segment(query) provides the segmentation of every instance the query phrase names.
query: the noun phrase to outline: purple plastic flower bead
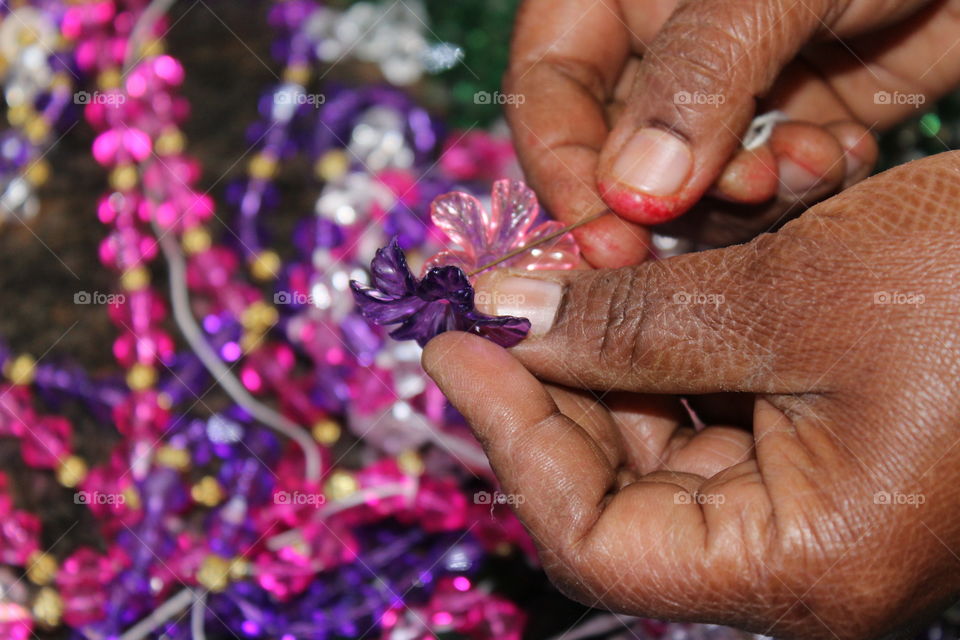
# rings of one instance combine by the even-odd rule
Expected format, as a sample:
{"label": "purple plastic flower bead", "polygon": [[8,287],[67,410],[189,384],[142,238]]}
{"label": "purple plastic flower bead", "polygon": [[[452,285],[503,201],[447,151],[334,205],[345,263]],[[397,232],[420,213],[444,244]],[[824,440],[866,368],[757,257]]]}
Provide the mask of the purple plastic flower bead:
{"label": "purple plastic flower bead", "polygon": [[355,299],[363,316],[377,325],[401,324],[389,334],[397,340],[416,340],[421,347],[435,336],[446,331],[464,331],[476,334],[488,339],[503,347],[511,347],[524,338],[531,328],[528,319],[505,316],[489,316],[474,309],[474,291],[463,271],[453,265],[430,269],[422,280],[417,280],[410,271],[396,237],[387,246],[378,250],[371,264],[373,287],[352,280],[351,285]]}

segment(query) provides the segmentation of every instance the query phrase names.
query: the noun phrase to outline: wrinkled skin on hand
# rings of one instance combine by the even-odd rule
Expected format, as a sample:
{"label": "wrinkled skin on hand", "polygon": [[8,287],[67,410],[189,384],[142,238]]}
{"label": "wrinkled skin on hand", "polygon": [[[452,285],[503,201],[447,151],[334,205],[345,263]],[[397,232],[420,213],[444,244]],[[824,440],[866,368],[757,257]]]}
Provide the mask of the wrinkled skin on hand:
{"label": "wrinkled skin on hand", "polygon": [[[576,230],[585,258],[596,267],[615,267],[638,263],[648,254],[649,226],[684,214],[669,231],[714,245],[740,242],[779,225],[811,204],[869,176],[878,153],[873,133],[918,113],[918,101],[927,106],[960,83],[960,56],[950,53],[960,35],[960,0],[525,0],[517,19],[505,91],[524,96],[523,103],[505,110],[528,181],[555,217],[570,224],[608,206],[615,212]],[[669,132],[688,145],[693,165],[677,191],[667,197],[646,195],[621,182],[615,164],[623,157],[636,167],[642,153],[628,145],[646,128]],[[793,121],[779,126],[767,144],[752,151],[741,150],[741,139],[753,115],[776,109],[785,112]],[[706,99],[678,103],[679,94]]]}
{"label": "wrinkled skin on hand", "polygon": [[[642,616],[723,623],[782,638],[873,638],[903,631],[955,601],[960,593],[960,345],[960,151],[918,161],[874,177],[814,207],[779,231],[745,244],[622,269],[534,274],[564,287],[552,329],[508,351],[467,334],[443,334],[427,345],[423,365],[469,422],[483,444],[505,492],[524,495],[515,508],[537,544],[548,574],[565,593],[584,603]],[[720,394],[752,399],[752,415],[744,422],[715,423],[696,433],[679,409],[675,394]],[[492,300],[507,273],[484,284]]]}

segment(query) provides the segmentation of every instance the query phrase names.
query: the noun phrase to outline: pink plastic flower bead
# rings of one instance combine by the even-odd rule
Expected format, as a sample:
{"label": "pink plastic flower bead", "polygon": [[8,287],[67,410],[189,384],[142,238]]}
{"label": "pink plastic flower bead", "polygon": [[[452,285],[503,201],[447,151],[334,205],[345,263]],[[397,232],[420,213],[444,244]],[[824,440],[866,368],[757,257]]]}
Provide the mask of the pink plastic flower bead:
{"label": "pink plastic flower bead", "polygon": [[[546,221],[536,225],[540,209],[534,192],[521,181],[499,180],[493,186],[491,207],[488,212],[476,197],[462,192],[453,192],[439,197],[432,203],[431,214],[433,222],[456,246],[440,252],[425,263],[424,272],[433,267],[452,265],[458,267],[468,274],[516,249],[530,245],[562,229],[563,225],[557,221]],[[571,269],[579,263],[579,251],[572,234],[567,233],[517,256],[501,265],[517,269],[534,270],[552,270]]]}

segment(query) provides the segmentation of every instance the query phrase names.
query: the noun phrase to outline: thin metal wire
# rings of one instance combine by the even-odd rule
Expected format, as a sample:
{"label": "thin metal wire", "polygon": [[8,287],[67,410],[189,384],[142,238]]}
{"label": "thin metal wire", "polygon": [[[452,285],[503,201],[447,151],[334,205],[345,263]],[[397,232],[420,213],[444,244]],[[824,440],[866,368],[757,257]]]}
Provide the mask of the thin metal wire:
{"label": "thin metal wire", "polygon": [[595,213],[591,214],[577,222],[537,240],[533,243],[513,250],[495,260],[490,262],[467,274],[469,278],[480,273],[520,255],[541,245],[552,241],[559,237],[576,229],[597,220],[611,212],[608,208],[604,209]]}

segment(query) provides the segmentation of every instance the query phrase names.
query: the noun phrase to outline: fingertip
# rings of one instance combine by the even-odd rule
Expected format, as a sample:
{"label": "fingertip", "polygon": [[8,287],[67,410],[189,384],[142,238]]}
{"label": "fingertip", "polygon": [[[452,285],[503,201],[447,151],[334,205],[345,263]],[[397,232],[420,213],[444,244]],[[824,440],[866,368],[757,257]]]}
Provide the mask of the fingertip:
{"label": "fingertip", "polygon": [[746,204],[759,204],[772,198],[777,194],[778,184],[778,171],[775,157],[768,145],[752,150],[740,149],[727,165],[714,187],[713,195],[727,201]]}
{"label": "fingertip", "polygon": [[624,220],[615,214],[609,214],[573,232],[585,260],[594,268],[616,268],[638,264],[644,261],[650,255],[650,234],[649,230],[637,224]]}
{"label": "fingertip", "polygon": [[468,333],[451,331],[443,333],[430,340],[424,348],[421,357],[421,364],[427,374],[442,388],[450,381],[457,371],[479,357],[483,358],[482,354],[487,345],[497,347],[493,343]]}
{"label": "fingertip", "polygon": [[797,122],[790,122],[779,125],[774,132],[769,144],[776,159],[779,177],[779,192],[781,196],[790,199],[800,199],[804,197],[820,197],[834,191],[842,185],[845,172],[844,151],[837,139],[823,127],[811,123]]}
{"label": "fingertip", "polygon": [[858,123],[850,121],[842,121],[826,125],[826,129],[833,135],[842,147],[844,155],[845,172],[844,187],[850,186],[866,178],[871,174],[879,156],[879,147],[876,137],[869,129]]}

